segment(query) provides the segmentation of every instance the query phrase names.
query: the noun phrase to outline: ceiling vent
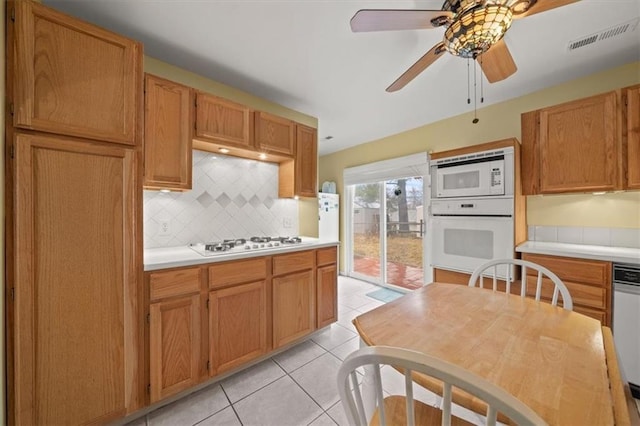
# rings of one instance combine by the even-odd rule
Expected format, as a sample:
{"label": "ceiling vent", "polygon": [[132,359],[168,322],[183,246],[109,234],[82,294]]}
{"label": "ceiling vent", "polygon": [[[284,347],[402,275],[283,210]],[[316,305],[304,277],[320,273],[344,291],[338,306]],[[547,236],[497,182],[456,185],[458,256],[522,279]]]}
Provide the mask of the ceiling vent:
{"label": "ceiling vent", "polygon": [[568,51],[570,52],[596,43],[605,40],[622,35],[623,34],[633,32],[637,28],[640,18],[635,18],[633,20],[608,28],[597,33],[582,37],[576,40],[570,41],[568,45]]}

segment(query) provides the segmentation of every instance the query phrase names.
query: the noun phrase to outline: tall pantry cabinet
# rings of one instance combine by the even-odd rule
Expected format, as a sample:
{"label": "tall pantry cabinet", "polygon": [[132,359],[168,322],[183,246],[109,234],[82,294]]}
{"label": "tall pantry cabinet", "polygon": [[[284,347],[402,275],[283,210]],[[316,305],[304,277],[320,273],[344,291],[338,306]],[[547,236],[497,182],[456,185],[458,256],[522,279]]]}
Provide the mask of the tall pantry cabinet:
{"label": "tall pantry cabinet", "polygon": [[34,2],[18,1],[7,3],[7,94],[10,113],[7,117],[5,141],[7,148],[6,180],[8,345],[7,349],[8,413],[10,424],[71,424],[104,423],[137,410],[143,404],[141,279],[141,187],[142,46],[136,42],[72,18]]}

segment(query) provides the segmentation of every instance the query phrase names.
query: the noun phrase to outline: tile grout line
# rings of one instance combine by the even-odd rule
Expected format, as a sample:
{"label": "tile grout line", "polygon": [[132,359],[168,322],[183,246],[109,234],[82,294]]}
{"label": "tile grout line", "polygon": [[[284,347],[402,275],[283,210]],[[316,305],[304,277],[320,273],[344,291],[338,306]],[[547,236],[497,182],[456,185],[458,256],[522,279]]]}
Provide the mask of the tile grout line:
{"label": "tile grout line", "polygon": [[[320,408],[322,412],[310,422],[306,425],[309,425],[323,415],[321,414],[327,414],[328,417],[332,419],[333,422],[337,424],[333,419],[320,404],[320,403],[313,398],[300,383],[297,382],[294,377],[292,377],[288,372],[287,374],[296,385]],[[325,350],[326,352],[318,357],[314,358],[314,360],[330,352]],[[297,371],[298,369],[291,371]]]}

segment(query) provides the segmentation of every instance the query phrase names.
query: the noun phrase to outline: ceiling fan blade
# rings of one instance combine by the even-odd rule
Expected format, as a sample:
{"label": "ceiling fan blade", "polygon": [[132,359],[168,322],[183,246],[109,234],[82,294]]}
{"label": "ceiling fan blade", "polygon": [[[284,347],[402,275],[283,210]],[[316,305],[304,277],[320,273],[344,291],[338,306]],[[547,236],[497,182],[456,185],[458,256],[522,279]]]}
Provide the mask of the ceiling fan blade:
{"label": "ceiling fan blade", "polygon": [[394,92],[401,89],[414,79],[418,75],[439,58],[446,50],[443,43],[441,42],[437,44],[424,55],[385,90],[388,92]]}
{"label": "ceiling fan blade", "polygon": [[358,11],[352,18],[350,23],[353,32],[383,31],[398,30],[425,29],[435,28],[444,24],[452,18],[453,12],[438,10],[386,10],[364,9]]}
{"label": "ceiling fan blade", "polygon": [[480,64],[483,72],[491,84],[505,79],[513,74],[517,71],[517,67],[503,38],[486,52],[479,56],[477,60]]}
{"label": "ceiling fan blade", "polygon": [[514,18],[521,18],[529,16],[550,10],[580,1],[581,0],[537,0],[528,10],[519,14],[514,12]]}

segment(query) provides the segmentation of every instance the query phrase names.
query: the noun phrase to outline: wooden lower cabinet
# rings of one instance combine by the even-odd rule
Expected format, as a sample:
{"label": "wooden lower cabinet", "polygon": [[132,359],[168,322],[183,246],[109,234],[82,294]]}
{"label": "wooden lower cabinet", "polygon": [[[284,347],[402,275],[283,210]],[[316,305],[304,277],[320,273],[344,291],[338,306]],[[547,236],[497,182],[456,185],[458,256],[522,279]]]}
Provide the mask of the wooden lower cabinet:
{"label": "wooden lower cabinet", "polygon": [[434,282],[446,283],[450,283],[463,285],[467,285],[470,278],[471,274],[446,270],[442,269],[434,268]]}
{"label": "wooden lower cabinet", "polygon": [[267,352],[267,284],[265,280],[251,283],[238,285],[223,289],[211,291],[209,295],[209,354],[210,364],[209,373],[211,377],[245,363]]}
{"label": "wooden lower cabinet", "polygon": [[145,277],[149,314],[149,364],[150,402],[154,403],[216,376],[239,368],[251,361],[266,355],[273,350],[298,341],[315,330],[337,320],[337,247],[326,247],[270,256],[263,256],[155,271],[146,272]]}
{"label": "wooden lower cabinet", "polygon": [[272,282],[273,288],[273,347],[278,348],[294,341],[315,330],[315,311],[314,270],[307,270],[278,277],[274,277]]}
{"label": "wooden lower cabinet", "polygon": [[317,288],[317,328],[321,328],[337,321],[337,267],[334,263],[333,265],[318,267],[317,272],[316,284]]}
{"label": "wooden lower cabinet", "polygon": [[[601,321],[605,326],[611,326],[611,315],[612,269],[611,262],[536,254],[523,253],[522,258],[546,267],[557,275],[567,287],[571,295],[574,305],[573,310]],[[542,299],[551,300],[551,286],[543,286]],[[533,292],[535,287],[535,277],[528,276],[528,293]]]}
{"label": "wooden lower cabinet", "polygon": [[152,403],[186,389],[198,383],[199,375],[201,332],[200,293],[166,300],[150,304],[150,399]]}
{"label": "wooden lower cabinet", "polygon": [[149,378],[150,402],[152,403],[189,388],[201,381],[204,374],[202,355],[203,320],[202,315],[203,305],[202,298],[203,272],[201,267],[186,267],[146,273],[146,281],[150,301],[149,314]]}
{"label": "wooden lower cabinet", "polygon": [[337,321],[337,279],[338,275],[337,262],[337,247],[326,248],[318,249],[316,255],[317,262],[316,279],[316,311],[317,328],[321,328]]}

